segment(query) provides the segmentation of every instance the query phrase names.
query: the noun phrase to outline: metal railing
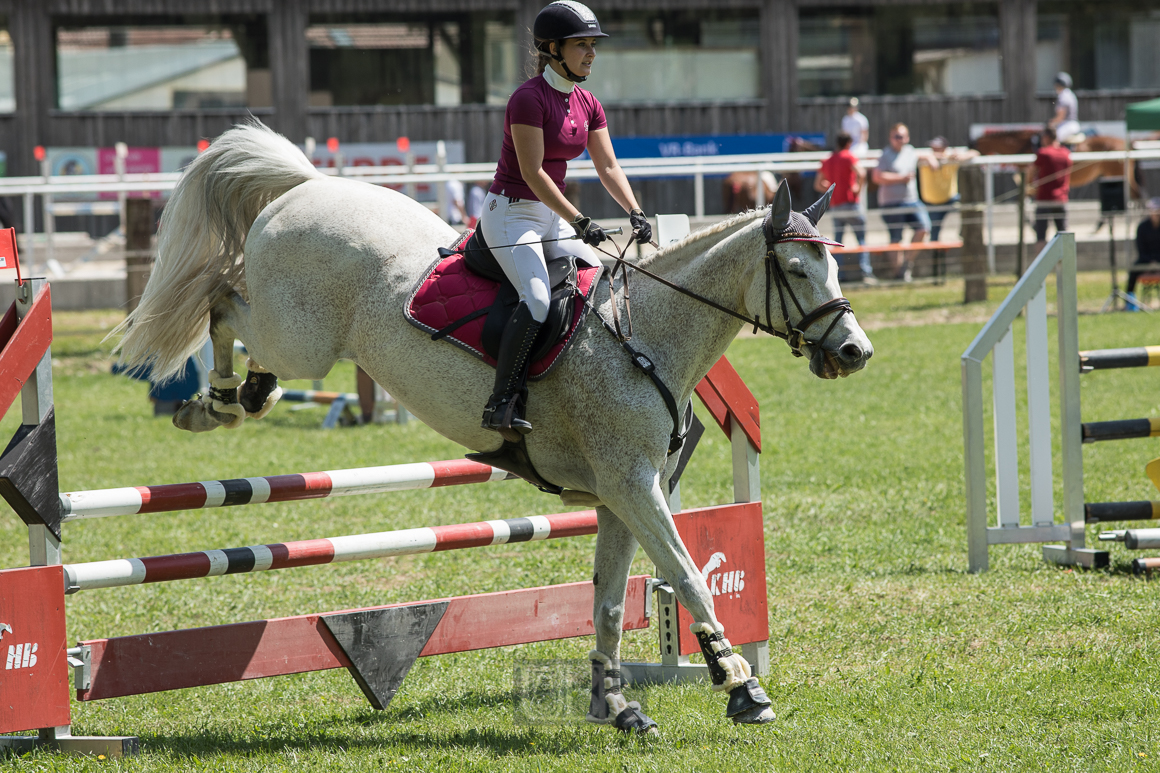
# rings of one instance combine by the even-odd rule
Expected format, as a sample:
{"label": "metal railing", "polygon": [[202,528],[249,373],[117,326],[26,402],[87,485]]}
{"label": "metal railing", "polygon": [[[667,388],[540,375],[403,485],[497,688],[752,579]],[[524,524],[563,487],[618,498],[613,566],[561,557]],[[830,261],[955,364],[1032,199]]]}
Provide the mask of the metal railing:
{"label": "metal railing", "polygon": [[[988,570],[990,544],[1065,542],[1066,546],[1044,546],[1044,559],[1058,563],[1094,566],[1102,552],[1085,548],[1082,452],[1080,421],[1079,362],[1075,239],[1073,233],[1058,233],[1042,251],[961,357],[969,571],[976,572]],[[1060,414],[1063,485],[1062,522],[1056,522],[1053,489],[1050,386],[1049,382],[1046,280],[1052,273],[1056,274]],[[1020,492],[1016,405],[1016,379],[1012,323],[1024,311],[1026,318],[1027,390],[1030,466],[1030,525],[1023,525]],[[992,354],[996,526],[988,526],[988,481],[985,458],[983,363],[988,354]]]}
{"label": "metal railing", "polygon": [[[42,198],[49,256],[53,254],[52,237],[55,230],[55,217],[78,214],[115,214],[125,197],[134,193],[164,193],[174,189],[182,173],[118,174],[75,176],[40,176],[0,178],[0,196],[24,197],[24,232],[33,233],[35,195]],[[816,171],[831,151],[720,156],[622,159],[620,164],[628,178],[692,177],[694,181],[694,217],[704,217],[705,176],[723,176],[736,172],[802,173]],[[453,180],[466,182],[489,179],[495,174],[495,163],[441,163],[382,166],[344,166],[320,169],[324,174],[348,177],[375,184],[397,186],[413,197],[416,184],[438,184]],[[982,167],[985,172],[985,204],[973,206],[984,211],[989,273],[995,272],[993,228],[994,174],[999,167],[1031,164],[1036,156],[1032,154],[975,157],[958,163]],[[1123,161],[1160,159],[1160,148],[1150,146],[1134,150],[1071,154],[1075,163],[1115,160]],[[591,160],[570,161],[567,175],[574,180],[595,180],[599,176]],[[58,201],[57,196],[96,195],[117,193],[117,199],[84,202]],[[882,153],[872,149],[860,156],[861,165],[868,169]],[[442,214],[446,209],[445,190],[438,185],[436,206]],[[765,205],[765,188],[756,185],[756,206]]]}

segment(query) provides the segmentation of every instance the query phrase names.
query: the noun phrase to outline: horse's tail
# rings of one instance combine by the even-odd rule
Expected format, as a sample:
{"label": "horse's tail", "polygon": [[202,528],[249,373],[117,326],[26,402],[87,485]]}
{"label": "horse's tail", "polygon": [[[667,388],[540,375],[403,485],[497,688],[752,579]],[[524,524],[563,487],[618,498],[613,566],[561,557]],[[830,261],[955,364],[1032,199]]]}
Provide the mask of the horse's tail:
{"label": "horse's tail", "polygon": [[148,367],[155,382],[176,376],[205,339],[210,308],[244,284],[243,247],[249,230],[265,206],[299,184],[323,176],[296,146],[255,119],[226,131],[189,165],[166,205],[159,230],[156,261],[138,306],[110,335],[124,334],[116,348],[127,368]]}

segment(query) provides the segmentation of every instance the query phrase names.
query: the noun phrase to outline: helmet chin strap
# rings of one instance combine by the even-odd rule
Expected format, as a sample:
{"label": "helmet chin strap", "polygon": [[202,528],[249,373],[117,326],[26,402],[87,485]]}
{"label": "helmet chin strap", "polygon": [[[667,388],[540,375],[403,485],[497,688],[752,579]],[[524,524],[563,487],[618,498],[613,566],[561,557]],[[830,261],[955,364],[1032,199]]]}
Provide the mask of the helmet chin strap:
{"label": "helmet chin strap", "polygon": [[[560,64],[564,71],[565,77],[569,80],[575,83],[582,83],[586,80],[587,76],[581,76],[577,75],[571,71],[561,54],[558,53],[554,54],[550,52],[550,43],[549,46],[549,56],[554,60]],[[557,41],[557,49],[563,49],[563,41]]]}

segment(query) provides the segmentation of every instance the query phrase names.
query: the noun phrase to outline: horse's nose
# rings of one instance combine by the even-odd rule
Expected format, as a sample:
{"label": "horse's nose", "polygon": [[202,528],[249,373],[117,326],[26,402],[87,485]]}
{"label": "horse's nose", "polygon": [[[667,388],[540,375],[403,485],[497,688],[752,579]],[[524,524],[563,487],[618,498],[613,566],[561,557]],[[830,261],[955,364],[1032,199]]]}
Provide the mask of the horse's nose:
{"label": "horse's nose", "polygon": [[838,357],[845,365],[852,365],[860,363],[866,359],[868,359],[872,352],[867,352],[858,344],[854,342],[847,342],[840,347],[838,351]]}

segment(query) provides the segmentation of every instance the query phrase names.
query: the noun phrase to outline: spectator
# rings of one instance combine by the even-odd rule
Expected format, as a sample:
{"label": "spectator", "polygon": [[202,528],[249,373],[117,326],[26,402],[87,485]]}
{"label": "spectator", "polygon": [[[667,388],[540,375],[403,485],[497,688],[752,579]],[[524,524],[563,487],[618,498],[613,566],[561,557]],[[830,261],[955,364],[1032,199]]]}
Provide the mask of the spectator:
{"label": "spectator", "polygon": [[[916,180],[916,174],[919,156],[915,148],[909,144],[909,131],[905,124],[897,123],[890,129],[889,144],[883,151],[873,175],[874,182],[879,186],[878,193],[879,206],[893,211],[881,215],[887,226],[892,244],[901,243],[904,228],[908,226],[913,229],[912,243],[923,242],[930,229],[930,220],[925,208],[918,198]],[[912,281],[913,253],[896,251],[890,254],[896,278],[908,282]]]}
{"label": "spectator", "polygon": [[467,225],[473,228],[478,224],[479,219],[482,215],[484,199],[492,181],[478,181],[473,184],[468,192],[466,205]]}
{"label": "spectator", "polygon": [[[1127,287],[1127,293],[1133,296],[1138,278],[1145,271],[1137,267],[1153,264],[1160,264],[1160,197],[1155,197],[1148,200],[1147,205],[1148,217],[1138,225],[1136,237],[1137,258],[1133,267],[1130,271]],[[1160,266],[1155,270],[1160,271]]]}
{"label": "spectator", "polygon": [[451,179],[446,181],[445,187],[448,210],[445,218],[449,224],[454,225],[466,224],[467,220],[464,190],[463,184],[460,180]]}
{"label": "spectator", "polygon": [[1054,86],[1057,96],[1054,115],[1048,123],[1049,127],[1055,130],[1057,136],[1063,144],[1083,139],[1075,137],[1081,133],[1078,118],[1078,99],[1071,89],[1072,80],[1069,74],[1065,72],[1058,72],[1054,80]]}
{"label": "spectator", "polygon": [[1069,178],[1071,163],[1069,150],[1061,145],[1054,129],[1046,125],[1041,135],[1041,148],[1037,151],[1034,166],[1036,212],[1035,229],[1037,241],[1033,253],[1038,254],[1045,246],[1048,221],[1054,220],[1057,232],[1066,231],[1066,205],[1069,195]]}
{"label": "spectator", "polygon": [[[815,190],[820,193],[828,189],[832,183],[835,187],[828,211],[833,218],[836,233],[835,241],[841,242],[846,226],[850,226],[859,244],[865,246],[865,218],[860,209],[858,198],[864,183],[865,174],[858,165],[857,160],[851,151],[852,136],[843,130],[836,136],[836,151],[822,162],[820,170],[815,176]],[[859,258],[862,281],[867,284],[876,284],[868,252],[861,252]],[[846,255],[842,255],[843,261],[839,271],[839,281],[847,281],[853,277],[843,271]]]}
{"label": "spectator", "polygon": [[928,212],[931,224],[930,239],[935,242],[939,241],[942,222],[947,214],[949,206],[961,201],[957,185],[957,174],[962,162],[978,155],[977,151],[971,150],[960,151],[949,147],[946,138],[939,136],[930,140],[931,156],[921,157],[918,173],[921,196],[924,203],[932,207]]}
{"label": "spectator", "polygon": [[851,136],[851,152],[855,155],[863,155],[868,149],[869,123],[866,116],[859,111],[859,101],[857,97],[850,97],[846,113],[841,122],[841,130]]}

